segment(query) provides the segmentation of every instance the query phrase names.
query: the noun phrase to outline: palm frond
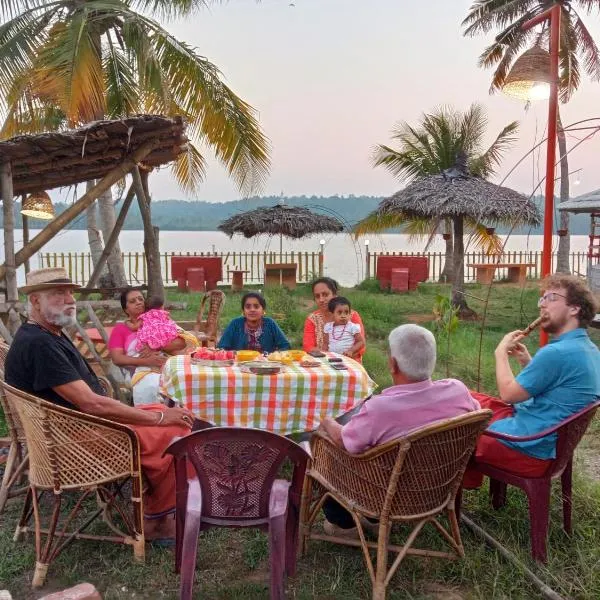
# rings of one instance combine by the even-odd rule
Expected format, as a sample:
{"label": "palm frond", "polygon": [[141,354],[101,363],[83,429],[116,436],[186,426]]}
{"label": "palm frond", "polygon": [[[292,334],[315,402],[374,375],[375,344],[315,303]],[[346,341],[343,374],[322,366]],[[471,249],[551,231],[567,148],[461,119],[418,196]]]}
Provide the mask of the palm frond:
{"label": "palm frond", "polygon": [[465,228],[466,232],[471,234],[470,241],[474,245],[476,249],[484,252],[488,255],[499,254],[502,252],[503,243],[500,237],[494,233],[488,233],[487,227],[483,224],[466,217],[465,220]]}
{"label": "palm frond", "polygon": [[386,230],[400,227],[406,223],[409,219],[409,218],[400,213],[391,213],[384,215],[380,215],[375,212],[373,212],[353,226],[352,231],[356,238],[362,235],[373,233],[384,233]]}
{"label": "palm frond", "polygon": [[525,12],[529,13],[535,5],[539,3],[539,0],[478,0],[472,4],[467,16],[461,24],[465,27],[464,35],[472,37],[481,33],[487,33],[494,28],[504,28],[508,24],[512,22]]}
{"label": "palm frond", "polygon": [[105,80],[107,116],[112,118],[126,116],[140,112],[139,103],[139,93],[131,62],[122,50],[114,44],[110,35],[108,35],[108,53],[104,59],[103,67]]}
{"label": "palm frond", "polygon": [[513,121],[503,128],[489,148],[481,155],[475,158],[469,165],[471,172],[476,175],[486,179],[493,175],[496,167],[500,165],[504,153],[518,141],[517,133],[519,125],[517,121]]}
{"label": "palm frond", "polygon": [[54,98],[66,115],[71,124],[94,120],[105,114],[104,79],[100,41],[92,26],[91,18],[96,18],[86,3],[85,8],[81,8],[73,13],[69,19],[53,27],[51,41],[42,47],[35,62],[36,74],[36,88],[44,91]]}
{"label": "palm frond", "polygon": [[56,14],[59,9],[54,8],[47,10],[26,10],[9,21],[0,25],[0,97],[5,97],[12,86],[14,80],[20,77],[22,73],[30,69],[34,59],[47,39],[45,30]]}
{"label": "palm frond", "polygon": [[[596,43],[591,34],[577,13],[572,10],[572,16],[573,28],[577,37],[579,48],[584,60],[584,67],[589,76],[596,81],[600,81],[600,52]],[[600,11],[600,2],[597,0],[590,0],[589,5],[594,4],[596,9]]]}
{"label": "palm frond", "polygon": [[219,70],[205,58],[198,55],[190,46],[177,40],[152,20],[130,12],[127,16],[128,31],[124,31],[124,41],[129,46],[133,41],[129,33],[146,29],[154,63],[162,75],[163,89],[168,88],[170,98],[159,95],[157,88],[147,77],[141,79],[140,83],[147,105],[164,108],[165,113],[170,115],[171,103],[183,108],[187,114],[194,116],[188,127],[192,136],[210,145],[219,161],[223,163],[242,191],[248,193],[262,187],[270,165],[268,154],[270,144],[260,129],[254,109],[236,95],[222,82]]}
{"label": "palm frond", "polygon": [[580,85],[581,80],[579,62],[577,55],[578,47],[578,40],[571,21],[567,13],[561,12],[561,25],[559,53],[559,90],[560,98],[563,103],[567,102]]}
{"label": "palm frond", "polygon": [[204,179],[206,171],[206,161],[197,148],[193,144],[189,143],[187,152],[183,153],[173,165],[172,170],[175,177],[181,188],[188,194],[196,193]]}
{"label": "palm frond", "polygon": [[218,3],[217,0],[134,0],[130,3],[134,9],[165,19],[170,19],[187,16],[200,9],[209,7],[212,3]]}

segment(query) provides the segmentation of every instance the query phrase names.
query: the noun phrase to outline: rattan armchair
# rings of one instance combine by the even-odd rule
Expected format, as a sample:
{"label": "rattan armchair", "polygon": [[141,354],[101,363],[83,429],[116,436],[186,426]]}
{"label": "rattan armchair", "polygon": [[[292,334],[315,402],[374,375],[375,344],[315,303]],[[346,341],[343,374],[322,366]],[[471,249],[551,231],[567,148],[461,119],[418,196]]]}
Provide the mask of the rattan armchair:
{"label": "rattan armchair", "polygon": [[[28,456],[25,435],[18,414],[11,410],[9,405],[5,398],[2,388],[0,388],[0,402],[7,424],[10,442],[9,450],[0,488],[0,515],[4,510],[8,499],[25,494],[28,488],[24,483],[25,474],[28,466]],[[6,343],[0,342],[0,379],[4,381],[4,366],[9,347]]]}
{"label": "rattan armchair", "polygon": [[[225,293],[219,290],[211,290],[203,296],[197,316],[196,323],[193,328],[193,332],[203,346],[215,345],[218,339],[218,329],[219,319],[225,303]],[[206,319],[203,318],[207,303],[208,303],[208,309]]]}
{"label": "rattan armchair", "polygon": [[[406,436],[374,448],[360,455],[352,455],[335,445],[324,435],[318,432],[311,440],[312,464],[307,474],[303,496],[301,551],[305,552],[309,537],[362,548],[373,587],[373,599],[382,600],[392,577],[406,554],[430,557],[450,558],[463,557],[464,551],[454,507],[456,494],[460,487],[464,471],[480,434],[484,430],[492,415],[490,410],[480,410],[465,415],[431,424],[415,431]],[[358,527],[359,540],[312,533],[312,528],[324,502],[330,496],[349,511]],[[420,531],[427,523],[431,523],[449,544],[453,552],[413,548],[413,544]],[[389,534],[393,523],[411,524],[413,528],[403,546],[389,544]],[[379,523],[378,542],[367,541],[361,522],[362,517],[377,519]],[[445,512],[450,524],[450,532],[436,519]],[[390,551],[398,554],[388,570],[388,555]],[[376,561],[372,559],[370,550],[376,550]]]}
{"label": "rattan armchair", "polygon": [[[36,564],[32,582],[33,588],[43,585],[49,565],[65,547],[75,539],[88,539],[117,542],[133,546],[135,560],[143,561],[145,556],[143,527],[142,482],[139,443],[135,432],[127,426],[58,406],[30,395],[1,382],[7,402],[12,412],[18,414],[23,427],[29,453],[29,489],[15,534],[15,542],[31,529],[29,524],[33,515],[36,544]],[[52,507],[47,528],[43,528],[41,522],[44,515],[40,509],[40,499],[46,491],[50,492]],[[84,531],[100,516],[114,535],[91,535]],[[79,497],[64,518],[60,521],[62,495],[69,492],[79,493]],[[123,487],[131,481],[131,497],[123,493]],[[124,531],[114,522],[112,516],[116,511]],[[92,512],[84,519],[76,518],[81,511]],[[87,498],[97,496],[98,504],[85,502]]]}

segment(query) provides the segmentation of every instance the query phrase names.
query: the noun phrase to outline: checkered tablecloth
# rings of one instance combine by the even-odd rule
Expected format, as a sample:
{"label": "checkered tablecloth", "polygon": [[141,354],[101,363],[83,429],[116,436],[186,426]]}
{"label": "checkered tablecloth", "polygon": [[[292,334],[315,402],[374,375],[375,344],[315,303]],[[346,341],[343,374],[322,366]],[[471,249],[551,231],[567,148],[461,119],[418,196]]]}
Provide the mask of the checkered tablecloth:
{"label": "checkered tablecloth", "polygon": [[210,367],[193,364],[188,354],[170,358],[164,366],[161,381],[162,392],[195,413],[198,418],[223,426],[254,427],[282,434],[311,431],[315,429],[323,418],[329,416],[335,418],[349,411],[371,394],[375,386],[362,365],[350,359],[343,358],[349,370],[335,370],[324,360],[321,367],[303,368],[297,363],[287,366],[281,373],[272,376],[256,375],[242,372],[237,364],[230,367]]}

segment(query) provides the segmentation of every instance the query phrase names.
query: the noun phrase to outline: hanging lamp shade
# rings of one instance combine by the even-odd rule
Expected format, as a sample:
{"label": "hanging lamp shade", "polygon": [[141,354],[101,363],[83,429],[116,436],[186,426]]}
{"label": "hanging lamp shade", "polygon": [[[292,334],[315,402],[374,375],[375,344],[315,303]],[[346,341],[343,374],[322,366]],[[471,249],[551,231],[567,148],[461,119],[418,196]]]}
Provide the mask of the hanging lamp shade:
{"label": "hanging lamp shade", "polygon": [[46,220],[51,220],[55,218],[55,210],[50,197],[45,191],[39,191],[31,194],[24,200],[21,211],[22,214],[34,218]]}
{"label": "hanging lamp shade", "polygon": [[550,53],[539,46],[535,46],[526,51],[516,60],[506,78],[502,90],[506,94],[520,100],[528,101],[548,98],[550,93]]}

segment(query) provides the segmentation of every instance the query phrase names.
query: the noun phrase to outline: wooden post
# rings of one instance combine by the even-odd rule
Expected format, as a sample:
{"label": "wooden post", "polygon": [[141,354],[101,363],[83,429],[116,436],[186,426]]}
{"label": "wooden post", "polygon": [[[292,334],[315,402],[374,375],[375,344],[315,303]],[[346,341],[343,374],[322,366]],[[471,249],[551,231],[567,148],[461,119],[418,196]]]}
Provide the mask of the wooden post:
{"label": "wooden post", "polygon": [[[23,243],[23,247],[27,246],[29,242],[29,218],[26,214],[21,214],[22,221]],[[30,264],[29,260],[24,261],[25,274],[28,274],[30,270]],[[21,198],[21,207],[26,199],[26,194],[23,194]]]}
{"label": "wooden post", "polygon": [[6,286],[6,300],[10,306],[8,312],[8,329],[11,334],[14,334],[20,324],[20,319],[15,309],[14,305],[18,300],[18,293],[16,273],[16,266],[14,246],[14,198],[11,166],[10,162],[5,162],[0,165],[0,181],[3,203],[5,267],[3,274]]}
{"label": "wooden post", "polygon": [[[103,268],[115,244],[124,223],[128,211],[135,195],[132,183],[125,198],[114,227],[101,255],[85,288],[93,288],[96,284],[103,270]],[[84,291],[80,297],[80,300],[84,299],[88,294]]]}
{"label": "wooden post", "polygon": [[[20,266],[26,260],[32,256],[60,231],[78,216],[105,191],[128,173],[160,144],[160,140],[152,139],[143,144],[119,165],[107,173],[92,189],[87,191],[80,199],[52,221],[29,243],[28,247],[24,248],[15,254],[15,268]],[[7,267],[6,263],[0,267],[0,279],[5,277]]]}

